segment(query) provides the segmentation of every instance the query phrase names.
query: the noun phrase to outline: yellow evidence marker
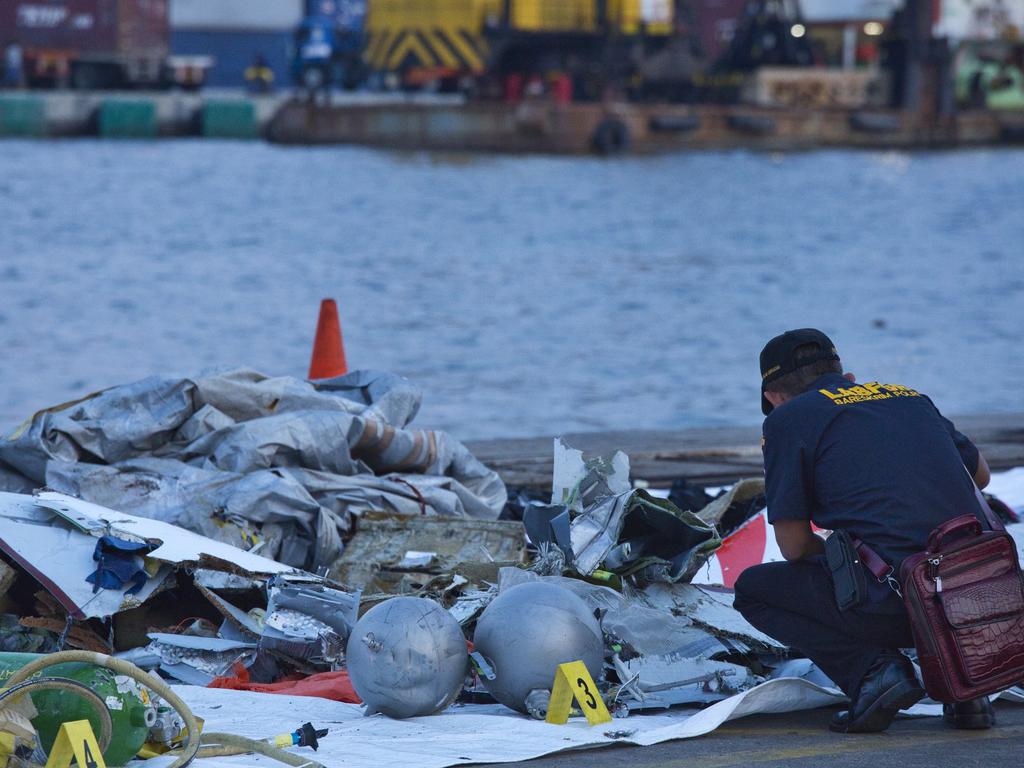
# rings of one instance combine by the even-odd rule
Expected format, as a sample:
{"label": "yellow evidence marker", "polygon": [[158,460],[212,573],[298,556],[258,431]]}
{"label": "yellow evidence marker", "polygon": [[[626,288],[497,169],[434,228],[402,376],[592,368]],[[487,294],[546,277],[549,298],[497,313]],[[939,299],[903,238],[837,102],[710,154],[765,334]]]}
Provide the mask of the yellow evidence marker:
{"label": "yellow evidence marker", "polygon": [[45,768],[69,768],[73,759],[80,768],[106,768],[100,749],[90,725],[87,719],[63,723],[60,727],[57,737],[51,750]]}
{"label": "yellow evidence marker", "polygon": [[570,713],[574,698],[591,726],[611,721],[612,719],[588,670],[582,660],[560,664],[556,672],[545,722],[556,724],[566,724]]}
{"label": "yellow evidence marker", "polygon": [[9,733],[0,732],[0,768],[5,768],[8,764],[10,756],[14,754],[16,747],[16,739],[14,735]]}

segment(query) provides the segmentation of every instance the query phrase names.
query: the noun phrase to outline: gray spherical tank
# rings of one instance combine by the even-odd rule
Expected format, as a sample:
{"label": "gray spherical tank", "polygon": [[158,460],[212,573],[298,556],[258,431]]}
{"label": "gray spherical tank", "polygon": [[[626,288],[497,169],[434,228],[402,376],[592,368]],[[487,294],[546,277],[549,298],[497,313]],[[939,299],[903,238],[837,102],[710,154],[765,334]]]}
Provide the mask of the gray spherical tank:
{"label": "gray spherical tank", "polygon": [[565,588],[546,582],[530,582],[513,587],[501,593],[484,611],[478,620],[474,636],[474,646],[494,668],[494,680],[483,679],[483,683],[494,698],[505,706],[526,713],[526,697],[533,690],[550,690],[558,664],[582,660],[595,681],[601,680],[604,654],[603,636],[599,623],[591,610],[581,598]]}
{"label": "gray spherical tank", "polygon": [[456,620],[436,602],[425,598],[394,597],[372,608],[361,617],[351,632],[347,646],[347,666],[354,689],[367,706],[367,714],[379,712],[395,719],[433,714],[448,707],[460,693],[467,672],[468,656],[465,638]]}

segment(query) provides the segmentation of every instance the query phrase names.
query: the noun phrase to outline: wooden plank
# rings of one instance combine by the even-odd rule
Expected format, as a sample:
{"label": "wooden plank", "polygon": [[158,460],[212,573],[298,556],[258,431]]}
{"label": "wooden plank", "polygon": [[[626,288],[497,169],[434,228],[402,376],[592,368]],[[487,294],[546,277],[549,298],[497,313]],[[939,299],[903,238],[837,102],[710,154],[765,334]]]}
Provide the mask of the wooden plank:
{"label": "wooden plank", "polygon": [[[584,451],[587,457],[622,450],[629,455],[633,477],[644,480],[656,487],[666,487],[680,477],[697,484],[731,483],[740,478],[761,475],[763,470],[760,446],[760,426],[744,427],[717,427],[680,430],[639,430],[565,434],[562,439],[569,445]],[[496,470],[511,488],[549,489],[551,482],[553,437],[536,438],[500,439],[469,442],[467,446],[483,462]],[[994,471],[1024,465],[1024,412],[957,417],[956,426],[976,443]]]}
{"label": "wooden plank", "polygon": [[17,571],[9,566],[4,561],[0,560],[0,598],[6,593],[17,577]]}

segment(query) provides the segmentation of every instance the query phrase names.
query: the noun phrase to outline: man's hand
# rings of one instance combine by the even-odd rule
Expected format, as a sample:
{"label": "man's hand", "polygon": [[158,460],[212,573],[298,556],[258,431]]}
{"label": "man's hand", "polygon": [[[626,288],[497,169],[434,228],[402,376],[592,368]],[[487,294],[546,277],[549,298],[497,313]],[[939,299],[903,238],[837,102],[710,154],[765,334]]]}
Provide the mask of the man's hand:
{"label": "man's hand", "polygon": [[824,553],[824,540],[812,531],[809,521],[805,520],[779,520],[773,524],[777,543],[784,558],[788,561],[800,560]]}
{"label": "man's hand", "polygon": [[973,478],[979,489],[983,489],[989,484],[991,477],[990,469],[983,455],[979,451],[978,460],[978,466]]}

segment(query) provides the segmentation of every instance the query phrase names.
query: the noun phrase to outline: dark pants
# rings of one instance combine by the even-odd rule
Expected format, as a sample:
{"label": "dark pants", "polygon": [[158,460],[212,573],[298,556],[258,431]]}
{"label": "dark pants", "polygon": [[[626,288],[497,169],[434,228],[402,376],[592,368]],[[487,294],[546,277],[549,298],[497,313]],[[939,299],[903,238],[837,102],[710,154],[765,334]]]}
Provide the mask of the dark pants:
{"label": "dark pants", "polygon": [[736,582],[734,607],[755,627],[808,657],[850,697],[854,698],[867,671],[880,656],[895,653],[896,649],[914,646],[908,618],[903,612],[878,613],[855,609],[840,611],[835,601],[830,575],[820,563],[813,561],[762,563],[746,569]]}

